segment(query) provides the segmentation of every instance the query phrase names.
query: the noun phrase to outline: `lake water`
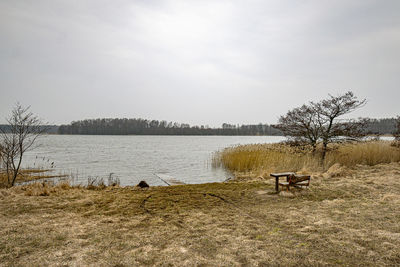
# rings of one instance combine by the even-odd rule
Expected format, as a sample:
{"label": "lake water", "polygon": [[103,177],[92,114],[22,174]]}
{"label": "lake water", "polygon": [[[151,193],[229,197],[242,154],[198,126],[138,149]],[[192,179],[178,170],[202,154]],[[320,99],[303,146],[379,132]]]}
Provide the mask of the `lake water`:
{"label": "lake water", "polygon": [[32,151],[26,153],[23,163],[24,167],[38,167],[54,169],[53,173],[73,175],[75,183],[87,183],[88,176],[102,178],[106,181],[110,174],[115,178],[119,178],[122,185],[136,185],[140,180],[144,180],[151,185],[166,185],[158,177],[170,177],[188,184],[224,181],[231,175],[221,168],[211,168],[211,159],[214,152],[233,145],[263,143],[272,143],[282,141],[285,137],[273,136],[99,136],[77,135],[47,135],[38,140],[39,146]]}

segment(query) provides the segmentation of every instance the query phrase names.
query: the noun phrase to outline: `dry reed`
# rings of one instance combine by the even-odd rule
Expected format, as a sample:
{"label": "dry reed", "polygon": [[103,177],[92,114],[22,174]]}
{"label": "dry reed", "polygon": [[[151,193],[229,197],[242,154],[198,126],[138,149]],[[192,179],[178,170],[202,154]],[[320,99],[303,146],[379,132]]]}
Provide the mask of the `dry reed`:
{"label": "dry reed", "polygon": [[[17,184],[39,180],[55,178],[60,178],[67,177],[67,175],[63,174],[53,174],[51,173],[52,169],[41,169],[39,168],[35,169],[31,169],[27,168],[29,169],[23,169],[19,170],[16,181]],[[0,170],[0,188],[7,187],[8,187],[7,176],[7,174],[5,170]]]}
{"label": "dry reed", "polygon": [[321,165],[321,156],[320,151],[312,152],[311,148],[307,147],[294,147],[283,143],[275,144],[265,144],[243,145],[227,148],[214,154],[213,161],[213,166],[223,166],[228,170],[235,173],[243,173],[250,172],[262,175],[269,172],[282,171],[323,171],[328,169],[335,164],[339,164],[347,167],[351,167],[359,164],[371,166],[382,163],[400,162],[400,149],[396,147],[392,146],[390,142],[382,141],[368,141],[368,142],[336,144],[330,146],[324,162]]}

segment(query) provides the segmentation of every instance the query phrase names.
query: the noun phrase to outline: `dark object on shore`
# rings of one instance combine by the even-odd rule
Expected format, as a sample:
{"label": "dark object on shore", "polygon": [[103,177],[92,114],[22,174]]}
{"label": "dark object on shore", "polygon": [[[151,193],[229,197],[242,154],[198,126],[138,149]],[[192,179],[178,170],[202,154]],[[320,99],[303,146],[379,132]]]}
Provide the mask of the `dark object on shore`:
{"label": "dark object on shore", "polygon": [[137,186],[141,188],[147,188],[150,186],[144,181],[140,181],[138,185]]}

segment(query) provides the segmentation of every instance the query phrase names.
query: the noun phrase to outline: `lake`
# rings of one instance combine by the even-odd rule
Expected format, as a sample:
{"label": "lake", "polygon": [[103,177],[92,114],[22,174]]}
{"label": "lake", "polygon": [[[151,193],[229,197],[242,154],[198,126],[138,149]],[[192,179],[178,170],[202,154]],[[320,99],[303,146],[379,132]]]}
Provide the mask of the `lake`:
{"label": "lake", "polygon": [[75,135],[47,135],[38,140],[38,147],[31,151],[27,152],[24,158],[23,166],[30,167],[52,169],[54,173],[71,175],[74,179],[74,183],[86,184],[88,177],[97,178],[102,178],[106,181],[109,176],[120,179],[121,185],[136,185],[140,180],[144,180],[151,185],[167,185],[158,177],[171,177],[182,182],[189,184],[215,182],[223,181],[232,176],[222,168],[211,168],[211,161],[213,153],[226,147],[242,144],[273,143],[285,140],[280,136],[129,136]]}

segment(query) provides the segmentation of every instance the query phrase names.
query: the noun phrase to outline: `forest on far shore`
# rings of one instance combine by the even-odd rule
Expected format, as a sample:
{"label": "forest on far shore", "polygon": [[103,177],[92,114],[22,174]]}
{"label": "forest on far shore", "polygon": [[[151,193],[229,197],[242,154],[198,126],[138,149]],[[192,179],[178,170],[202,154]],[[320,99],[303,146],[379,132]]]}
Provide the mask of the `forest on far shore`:
{"label": "forest on far shore", "polygon": [[[111,119],[92,119],[75,121],[67,125],[54,125],[46,126],[47,130],[46,132],[52,134],[71,134],[94,135],[276,135],[282,135],[281,131],[268,124],[242,125],[236,125],[225,123],[219,128],[212,128],[204,125],[198,126],[191,126],[188,124],[183,124],[163,121],[139,119]],[[396,118],[385,118],[383,119],[372,119],[368,125],[366,130],[368,133],[380,135],[391,134],[395,131]],[[0,130],[7,132],[9,125],[0,125]]]}
{"label": "forest on far shore", "polygon": [[[282,135],[281,131],[268,124],[261,124],[237,125],[225,123],[219,128],[211,128],[206,125],[196,126],[190,126],[189,124],[136,118],[135,119],[119,118],[102,118],[100,119],[91,119],[75,121],[70,124],[59,126],[57,133],[62,134],[107,135]],[[367,133],[380,135],[387,134],[392,134],[395,130],[396,118],[384,118],[382,119],[371,119],[366,129]]]}
{"label": "forest on far shore", "polygon": [[142,119],[138,118],[132,119],[118,119],[105,118],[101,119],[92,119],[75,121],[68,125],[61,125],[58,129],[58,134],[77,134],[100,135],[281,135],[281,131],[267,124],[247,125],[236,125],[224,123],[221,128],[212,128],[206,125],[196,126],[190,126],[189,124],[163,121]]}

